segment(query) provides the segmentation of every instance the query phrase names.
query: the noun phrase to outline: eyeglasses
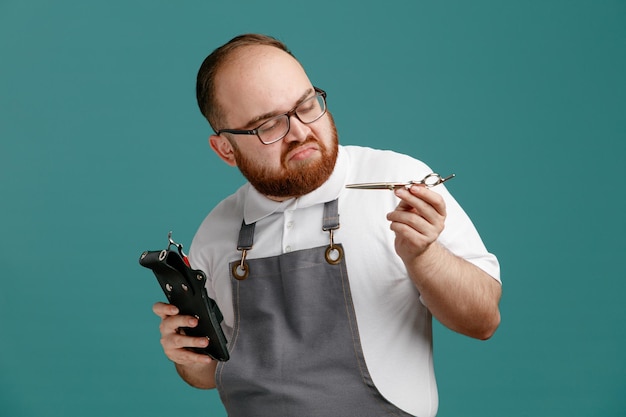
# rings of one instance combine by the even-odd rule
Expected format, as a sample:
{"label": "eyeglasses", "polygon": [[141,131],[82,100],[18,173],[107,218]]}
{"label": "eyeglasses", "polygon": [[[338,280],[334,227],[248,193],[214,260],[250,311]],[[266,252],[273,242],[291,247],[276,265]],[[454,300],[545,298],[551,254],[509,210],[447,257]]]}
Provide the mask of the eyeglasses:
{"label": "eyeglasses", "polygon": [[246,135],[256,135],[262,143],[268,145],[276,142],[284,138],[288,133],[290,129],[290,118],[295,115],[299,121],[306,125],[314,122],[321,118],[327,111],[326,102],[326,92],[314,86],[315,95],[306,99],[288,112],[271,118],[252,130],[228,129],[217,130],[216,134],[226,133]]}

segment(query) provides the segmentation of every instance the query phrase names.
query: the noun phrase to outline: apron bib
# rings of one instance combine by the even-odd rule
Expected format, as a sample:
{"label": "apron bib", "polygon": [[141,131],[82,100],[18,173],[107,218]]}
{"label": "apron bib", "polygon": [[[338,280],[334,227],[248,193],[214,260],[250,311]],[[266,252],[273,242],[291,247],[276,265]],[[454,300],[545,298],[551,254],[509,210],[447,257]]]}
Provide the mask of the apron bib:
{"label": "apron bib", "polygon": [[221,398],[229,417],[353,417],[410,416],[382,397],[373,383],[364,360],[342,247],[333,243],[332,232],[339,227],[336,200],[325,204],[323,228],[331,233],[331,245],[282,254],[278,256],[244,261],[247,250],[251,249],[254,233],[254,225],[242,225],[238,247],[243,253],[242,260],[231,264],[234,316],[234,325],[229,362],[219,362],[216,374],[216,381]]}

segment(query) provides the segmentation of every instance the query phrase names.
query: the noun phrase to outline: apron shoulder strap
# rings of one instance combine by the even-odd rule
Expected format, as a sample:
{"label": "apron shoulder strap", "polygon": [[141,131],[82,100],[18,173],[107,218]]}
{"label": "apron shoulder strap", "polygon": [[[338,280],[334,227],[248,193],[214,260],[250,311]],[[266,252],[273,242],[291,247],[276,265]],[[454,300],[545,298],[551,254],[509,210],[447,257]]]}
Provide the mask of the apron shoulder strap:
{"label": "apron shoulder strap", "polygon": [[323,220],[323,224],[322,228],[324,231],[335,230],[339,228],[338,198],[334,200],[325,203],[324,208]]}

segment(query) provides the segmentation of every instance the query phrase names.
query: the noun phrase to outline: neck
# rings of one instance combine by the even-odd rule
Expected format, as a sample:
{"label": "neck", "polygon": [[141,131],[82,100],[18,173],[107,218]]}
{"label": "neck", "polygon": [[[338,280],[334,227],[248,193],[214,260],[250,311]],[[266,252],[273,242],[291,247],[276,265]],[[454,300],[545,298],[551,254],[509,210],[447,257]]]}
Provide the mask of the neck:
{"label": "neck", "polygon": [[263,194],[265,197],[273,201],[278,202],[283,202],[290,199],[294,199],[299,197],[301,196],[293,196],[279,197],[267,195]]}

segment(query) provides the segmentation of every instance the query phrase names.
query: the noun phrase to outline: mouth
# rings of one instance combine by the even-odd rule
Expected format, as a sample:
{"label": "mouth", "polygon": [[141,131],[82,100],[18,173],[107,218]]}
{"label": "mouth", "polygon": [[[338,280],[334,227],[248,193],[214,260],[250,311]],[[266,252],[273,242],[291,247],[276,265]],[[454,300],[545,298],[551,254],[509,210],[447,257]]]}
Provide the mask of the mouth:
{"label": "mouth", "polygon": [[285,158],[287,162],[294,161],[303,161],[312,157],[315,153],[319,153],[320,149],[316,141],[311,139],[307,141],[303,144],[298,146],[294,149],[288,151]]}

